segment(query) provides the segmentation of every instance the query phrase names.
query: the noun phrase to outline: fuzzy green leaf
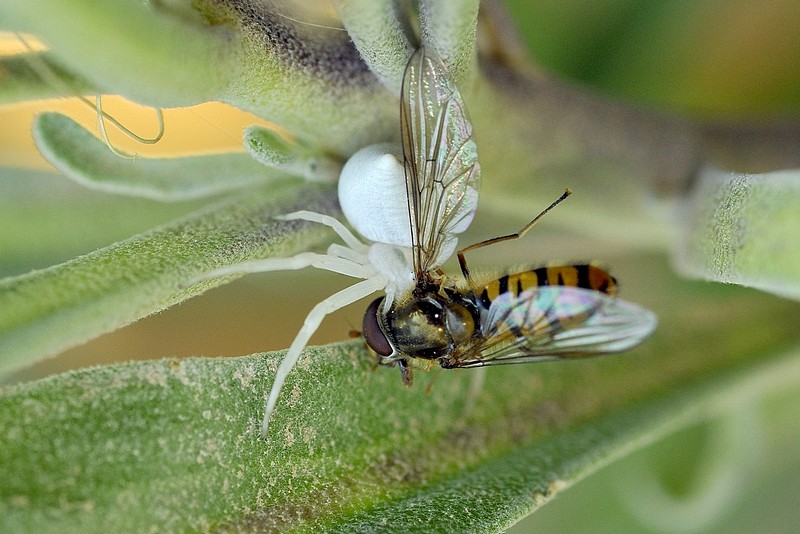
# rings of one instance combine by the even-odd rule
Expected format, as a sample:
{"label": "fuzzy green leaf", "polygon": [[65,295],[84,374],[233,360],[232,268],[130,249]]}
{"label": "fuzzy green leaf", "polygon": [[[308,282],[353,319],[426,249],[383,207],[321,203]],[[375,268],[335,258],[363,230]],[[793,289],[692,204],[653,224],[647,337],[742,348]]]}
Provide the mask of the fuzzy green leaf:
{"label": "fuzzy green leaf", "polygon": [[[84,81],[76,78],[70,73],[62,69],[58,64],[51,61],[49,54],[41,53],[0,58],[0,102],[7,103],[43,98],[73,96],[75,92],[92,92]],[[52,76],[45,81],[42,76],[43,70]],[[47,83],[51,79],[58,80],[58,83]]]}
{"label": "fuzzy green leaf", "polygon": [[187,105],[214,98],[225,86],[237,49],[228,45],[223,31],[215,30],[195,11],[170,5],[112,0],[100,3],[51,0],[12,1],[0,3],[0,26],[12,30],[32,33],[40,37],[52,48],[51,57],[66,70],[79,74],[101,92],[123,94],[135,100],[163,107]]}
{"label": "fuzzy green leaf", "polygon": [[420,30],[422,43],[427,47],[433,48],[448,66],[451,75],[456,83],[463,86],[475,70],[476,50],[476,39],[479,5],[478,0],[453,0],[446,2],[433,0],[420,2]]}
{"label": "fuzzy green leaf", "polygon": [[405,32],[404,25],[398,14],[395,3],[390,0],[334,0],[333,2],[347,30],[364,61],[381,81],[395,96],[399,97],[405,67],[414,49]]}
{"label": "fuzzy green leaf", "polygon": [[275,131],[258,126],[252,126],[245,131],[244,140],[244,145],[246,149],[255,160],[271,168],[312,181],[335,183],[338,179],[342,166],[341,161],[317,152],[311,148],[300,143],[287,141]]}
{"label": "fuzzy green leaf", "polygon": [[[573,483],[635,447],[689,423],[721,413],[758,394],[800,384],[795,304],[736,288],[697,296],[698,284],[669,283],[673,295],[686,297],[665,304],[662,326],[652,341],[629,355],[591,360],[489,369],[485,387],[467,414],[472,371],[443,371],[427,394],[423,375],[412,389],[405,389],[394,369],[373,369],[360,341],[310,349],[290,376],[273,418],[269,443],[260,440],[259,427],[263,400],[282,353],[233,358],[150,361],[76,371],[1,391],[0,463],[4,468],[0,520],[5,531],[106,530],[120,531],[163,530],[285,531],[292,528],[367,531],[381,524],[386,531],[495,531],[509,525]],[[703,328],[697,328],[697,312],[702,309],[731,310],[703,317]],[[796,346],[787,353],[774,343],[789,338]],[[746,303],[748,315],[734,313]],[[720,335],[710,340],[708,330]]]}
{"label": "fuzzy green leaf", "polygon": [[38,116],[34,124],[34,137],[43,156],[68,177],[89,188],[108,192],[168,201],[182,200],[209,196],[251,185],[288,177],[288,174],[260,165],[245,154],[233,154],[156,159],[138,158],[124,159],[113,154],[106,145],[69,117],[56,113],[46,113]]}
{"label": "fuzzy green leaf", "polygon": [[201,206],[200,202],[163,203],[145,199],[119,196],[110,197],[104,193],[89,190],[55,173],[17,169],[1,169],[0,177],[0,278],[59,263],[176,219],[196,210]]}
{"label": "fuzzy green leaf", "polygon": [[800,299],[800,197],[800,170],[780,171],[757,175],[728,173],[708,168],[699,178],[691,197],[685,202],[681,213],[682,237],[676,260],[678,268],[686,274],[705,279],[754,287],[789,298]]}
{"label": "fuzzy green leaf", "polygon": [[271,120],[299,137],[335,154],[351,154],[366,144],[388,140],[398,135],[395,128],[397,105],[362,61],[345,30],[303,23],[303,14],[293,18],[293,6],[282,2],[196,2],[146,3],[112,0],[102,3],[55,0],[12,0],[0,3],[0,27],[36,34],[52,47],[51,56],[60,71],[75,72],[103,94],[119,94],[140,103],[158,107],[185,106],[212,100],[221,100]]}
{"label": "fuzzy green leaf", "polygon": [[223,20],[230,20],[238,33],[244,56],[241,63],[229,74],[229,85],[219,99],[268,119],[322,151],[342,156],[349,155],[366,145],[398,138],[397,122],[398,105],[363,61],[347,32],[342,29],[336,19],[331,22],[317,21],[314,10],[302,3],[268,1],[259,2],[207,2],[206,8]]}
{"label": "fuzzy green leaf", "polygon": [[275,222],[273,216],[303,208],[328,213],[337,213],[331,189],[314,186],[273,188],[259,194],[252,192],[227,199],[176,222],[56,266],[0,281],[0,375],[16,369],[166,308],[225,280],[210,280],[188,289],[181,285],[215,268],[246,260],[274,255],[285,256],[324,235],[318,224],[307,233],[303,224]]}

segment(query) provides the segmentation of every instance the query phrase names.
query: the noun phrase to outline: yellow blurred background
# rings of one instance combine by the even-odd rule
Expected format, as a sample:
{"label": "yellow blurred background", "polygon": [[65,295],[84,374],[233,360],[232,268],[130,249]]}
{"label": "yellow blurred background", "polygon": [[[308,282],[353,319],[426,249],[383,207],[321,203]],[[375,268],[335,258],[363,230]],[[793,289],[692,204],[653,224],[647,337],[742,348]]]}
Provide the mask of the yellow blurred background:
{"label": "yellow blurred background", "polygon": [[[221,102],[210,102],[188,107],[163,110],[164,120],[164,135],[156,144],[144,144],[129,137],[107,122],[106,128],[113,147],[130,154],[146,157],[160,157],[231,152],[243,152],[242,139],[243,129],[252,125],[273,126],[270,122]],[[55,111],[69,116],[99,137],[99,129],[96,109],[77,98],[78,97],[19,102],[0,106],[0,166],[35,169],[54,169],[41,157],[30,135],[25,135],[30,129],[34,116],[45,111]],[[137,104],[119,96],[109,95],[102,98],[102,108],[139,136],[146,138],[155,137],[159,132],[156,110]],[[26,53],[29,46],[36,50],[45,50],[46,46],[33,36],[25,35],[22,43],[16,33],[0,31],[0,56]],[[93,101],[95,95],[83,95]]]}

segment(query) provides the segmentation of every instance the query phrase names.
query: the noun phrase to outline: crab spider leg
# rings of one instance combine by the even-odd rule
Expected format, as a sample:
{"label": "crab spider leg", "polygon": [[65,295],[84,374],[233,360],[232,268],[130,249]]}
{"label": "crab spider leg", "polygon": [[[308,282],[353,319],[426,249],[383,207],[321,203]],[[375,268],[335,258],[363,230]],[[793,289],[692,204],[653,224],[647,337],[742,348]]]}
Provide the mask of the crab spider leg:
{"label": "crab spider leg", "polygon": [[384,288],[387,282],[384,276],[378,275],[350,286],[332,295],[319,303],[310,311],[297,335],[285,355],[276,373],[274,381],[264,409],[264,416],[261,427],[262,438],[267,439],[269,421],[286,378],[295,365],[310,338],[317,329],[325,316],[338,310],[374,292]]}
{"label": "crab spider leg", "polygon": [[327,226],[334,230],[345,243],[352,249],[357,251],[366,250],[367,246],[363,243],[347,228],[337,219],[333,217],[319,213],[305,210],[298,211],[274,217],[275,219],[287,221],[294,220],[302,220],[319,223]]}
{"label": "crab spider leg", "polygon": [[369,278],[373,273],[366,270],[362,260],[369,247],[363,243],[348,229],[338,220],[330,216],[305,210],[274,217],[275,219],[288,221],[293,220],[303,220],[325,225],[334,230],[347,245],[347,248],[337,244],[332,244],[328,250],[328,254],[301,253],[289,258],[271,258],[260,260],[253,260],[222,268],[212,271],[190,281],[189,284],[204,280],[221,276],[283,270],[297,270],[310,266],[362,279]]}
{"label": "crab spider leg", "polygon": [[357,251],[345,246],[333,242],[327,249],[327,255],[329,255],[341,258],[347,259],[359,264],[363,264],[368,263],[367,254]]}
{"label": "crab spider leg", "polygon": [[342,274],[356,278],[367,279],[374,275],[374,269],[350,260],[324,254],[306,252],[287,258],[272,258],[248,261],[214,270],[190,281],[189,285],[207,279],[237,274],[247,274],[261,272],[287,270],[297,270],[307,267],[313,267]]}

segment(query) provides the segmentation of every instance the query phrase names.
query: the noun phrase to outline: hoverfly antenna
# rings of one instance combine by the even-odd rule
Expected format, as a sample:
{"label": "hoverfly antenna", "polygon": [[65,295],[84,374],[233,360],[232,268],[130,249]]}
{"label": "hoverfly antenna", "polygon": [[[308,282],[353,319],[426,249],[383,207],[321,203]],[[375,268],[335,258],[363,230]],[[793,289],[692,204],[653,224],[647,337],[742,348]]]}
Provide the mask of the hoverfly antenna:
{"label": "hoverfly antenna", "polygon": [[469,282],[469,272],[464,255],[466,252],[505,241],[520,239],[526,235],[529,230],[551,210],[563,201],[573,193],[570,188],[566,188],[563,194],[554,201],[521,229],[517,232],[510,234],[492,238],[470,245],[458,251],[457,256],[462,273],[465,279]]}

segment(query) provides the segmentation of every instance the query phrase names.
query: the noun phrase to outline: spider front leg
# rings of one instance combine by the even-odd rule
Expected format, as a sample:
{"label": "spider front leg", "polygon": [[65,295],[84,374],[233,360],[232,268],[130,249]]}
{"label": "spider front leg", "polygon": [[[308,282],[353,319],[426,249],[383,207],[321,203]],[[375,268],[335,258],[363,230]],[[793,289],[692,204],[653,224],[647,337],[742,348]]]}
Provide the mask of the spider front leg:
{"label": "spider front leg", "polygon": [[297,335],[285,355],[276,373],[274,381],[264,409],[264,415],[261,427],[262,439],[267,439],[269,421],[286,378],[297,362],[309,339],[318,328],[325,316],[338,310],[385,287],[387,280],[382,276],[376,276],[357,283],[334,294],[319,303],[310,311]]}
{"label": "spider front leg", "polygon": [[288,258],[270,258],[258,260],[252,260],[211,271],[189,281],[186,285],[191,285],[200,281],[223,276],[285,270],[297,270],[307,267],[314,267],[362,279],[367,279],[374,275],[374,269],[369,268],[366,256],[369,247],[361,242],[357,237],[338,220],[333,217],[315,212],[303,210],[275,217],[280,221],[302,220],[323,224],[334,230],[347,246],[332,244],[329,248],[327,254],[304,252]]}
{"label": "spider front leg", "polygon": [[356,278],[367,279],[374,275],[374,269],[350,259],[331,255],[308,252],[304,252],[288,258],[271,258],[248,261],[211,271],[189,281],[186,285],[191,285],[201,281],[224,276],[274,271],[297,270],[308,267],[313,267],[350,276]]}
{"label": "spider front leg", "polygon": [[275,219],[287,221],[296,220],[302,220],[322,224],[331,228],[345,243],[351,249],[361,252],[365,251],[368,247],[364,244],[339,220],[331,216],[306,210],[298,211],[275,217]]}

